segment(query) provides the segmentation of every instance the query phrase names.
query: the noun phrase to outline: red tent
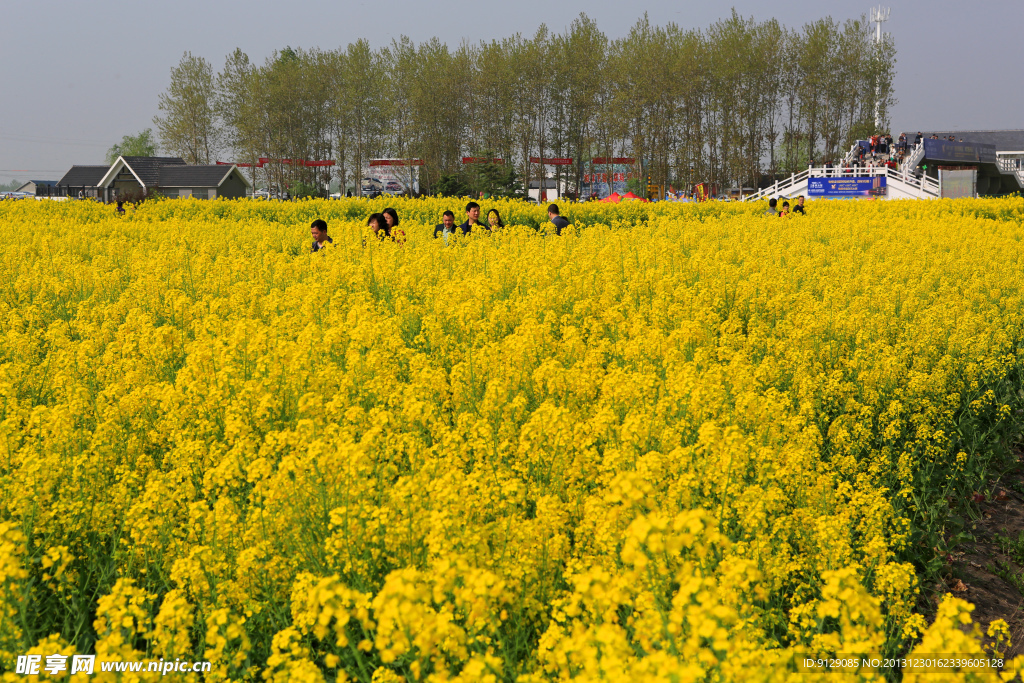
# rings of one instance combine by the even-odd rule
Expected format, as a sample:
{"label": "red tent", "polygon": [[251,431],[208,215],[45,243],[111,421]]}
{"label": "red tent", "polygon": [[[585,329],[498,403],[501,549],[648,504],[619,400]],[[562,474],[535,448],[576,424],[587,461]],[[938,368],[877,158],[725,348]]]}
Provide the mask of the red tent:
{"label": "red tent", "polygon": [[598,201],[604,203],[619,203],[623,197],[616,192],[614,192],[606,197]]}
{"label": "red tent", "polygon": [[645,202],[649,200],[640,197],[636,195],[631,191],[626,194],[622,196],[622,199],[633,199],[643,201]]}

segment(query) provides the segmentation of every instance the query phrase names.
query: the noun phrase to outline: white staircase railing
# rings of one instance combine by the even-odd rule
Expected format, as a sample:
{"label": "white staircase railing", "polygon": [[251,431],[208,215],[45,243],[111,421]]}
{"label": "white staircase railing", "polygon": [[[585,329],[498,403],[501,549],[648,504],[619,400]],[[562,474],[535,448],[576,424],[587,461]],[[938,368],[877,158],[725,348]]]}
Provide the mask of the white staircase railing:
{"label": "white staircase railing", "polygon": [[1024,167],[1022,167],[1023,162],[1018,158],[997,157],[997,166],[1000,171],[1004,173],[1013,174],[1016,178],[1019,186],[1024,188]]}
{"label": "white staircase railing", "polygon": [[896,179],[936,198],[940,197],[940,184],[938,180],[922,172],[918,174],[913,171],[917,168],[905,164],[902,169],[897,171],[890,168],[886,168],[888,178]]}
{"label": "white staircase railing", "polygon": [[921,142],[911,147],[907,154],[905,156],[902,165],[903,167],[912,169],[917,167],[923,159],[925,154],[924,147],[924,141],[922,140]]}
{"label": "white staircase railing", "polygon": [[779,193],[783,192],[806,179],[810,173],[819,171],[824,172],[824,168],[810,168],[798,173],[791,174],[790,178],[781,181],[777,180],[774,184],[746,197],[744,201],[755,201],[769,197],[774,196]]}
{"label": "white staircase railing", "polygon": [[[783,195],[793,188],[805,182],[809,178],[830,178],[870,177],[883,174],[889,179],[898,181],[917,191],[924,197],[937,198],[941,196],[939,181],[920,170],[919,166],[925,156],[923,140],[909,149],[899,170],[885,166],[844,168],[838,167],[813,167],[791,175],[745,198],[745,201],[756,201]],[[1004,157],[997,157],[997,167],[1001,172],[1014,175],[1020,187],[1024,188],[1024,162],[1016,158]],[[858,152],[856,143],[844,159],[845,164],[850,162]]]}
{"label": "white staircase railing", "polygon": [[936,198],[940,197],[940,188],[938,180],[923,173],[914,172],[914,168],[905,164],[900,171],[886,166],[849,168],[821,167],[810,168],[790,176],[746,197],[744,201],[756,201],[781,195],[810,178],[843,178],[872,177],[883,174],[888,178],[902,182],[926,196]]}
{"label": "white staircase railing", "polygon": [[841,165],[848,165],[852,166],[853,162],[859,158],[860,141],[855,141],[845,156],[843,157]]}

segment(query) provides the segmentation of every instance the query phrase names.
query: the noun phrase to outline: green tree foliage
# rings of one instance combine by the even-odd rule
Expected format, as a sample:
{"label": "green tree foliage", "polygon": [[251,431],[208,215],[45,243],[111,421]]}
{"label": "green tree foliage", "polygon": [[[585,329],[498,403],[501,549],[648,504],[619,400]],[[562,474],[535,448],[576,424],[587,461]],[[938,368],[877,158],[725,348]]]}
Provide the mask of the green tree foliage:
{"label": "green tree foliage", "polygon": [[108,164],[113,164],[119,156],[140,156],[147,157],[156,155],[158,147],[152,129],[148,128],[135,135],[124,135],[120,143],[115,144],[107,150],[106,160]]}
{"label": "green tree foliage", "polygon": [[182,157],[188,164],[210,164],[219,147],[221,137],[214,104],[214,79],[212,65],[203,58],[194,56],[186,51],[177,67],[171,69],[171,82],[167,92],[160,95],[158,106],[163,115],[154,117],[162,148],[171,154]]}
{"label": "green tree foliage", "polygon": [[[258,66],[237,49],[214,78],[186,53],[161,104],[183,100],[178,82],[212,82],[213,130],[220,130],[235,160],[256,164],[259,158],[335,160],[333,168],[274,162],[252,170],[254,183],[277,187],[313,186],[322,194],[333,179],[359,193],[371,158],[422,159],[418,171],[421,190],[449,194],[527,185],[545,173],[566,183],[570,192],[580,190],[584,176],[607,170],[591,163],[595,157],[629,157],[654,183],[754,184],[764,175],[796,171],[809,159],[838,161],[858,134],[887,131],[889,112],[894,102],[895,47],[890,36],[878,47],[866,18],[839,22],[828,17],[790,28],[773,19],[759,22],[734,12],[703,30],[653,24],[644,15],[622,39],[612,41],[583,13],[559,34],[542,25],[530,38],[519,35],[477,44],[463,42],[453,49],[436,37],[418,44],[403,36],[376,50],[365,39],[335,50],[283,49]],[[474,150],[487,150],[505,163],[491,170],[510,178],[483,180],[484,170],[461,164]],[[530,159],[571,156],[572,166],[539,166]],[[880,100],[881,131],[873,126],[876,97]],[[400,174],[414,174],[413,167],[395,166]]]}
{"label": "green tree foliage", "polygon": [[435,187],[436,194],[446,196],[460,197],[471,195],[471,190],[462,173],[449,173],[440,175]]}
{"label": "green tree foliage", "polygon": [[[521,193],[523,188],[519,180],[515,167],[510,164],[493,161],[498,158],[492,150],[477,150],[471,156],[479,160],[475,163],[467,164],[461,171],[441,177],[446,180],[445,191],[438,190],[439,194],[452,195],[456,188],[461,188],[457,195],[478,196],[482,193],[489,196],[500,197],[514,196]],[[490,162],[478,161],[489,158]]]}

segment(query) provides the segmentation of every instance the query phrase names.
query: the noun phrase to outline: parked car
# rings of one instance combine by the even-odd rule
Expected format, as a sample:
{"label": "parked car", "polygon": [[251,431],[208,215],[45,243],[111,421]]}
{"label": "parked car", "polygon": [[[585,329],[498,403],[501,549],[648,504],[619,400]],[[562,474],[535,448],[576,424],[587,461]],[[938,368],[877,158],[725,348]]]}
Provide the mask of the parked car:
{"label": "parked car", "polygon": [[362,193],[365,195],[382,192],[384,191],[384,184],[378,179],[367,177],[362,178]]}
{"label": "parked car", "polygon": [[391,193],[400,193],[404,191],[404,189],[402,185],[396,181],[388,181],[385,186],[385,191]]}

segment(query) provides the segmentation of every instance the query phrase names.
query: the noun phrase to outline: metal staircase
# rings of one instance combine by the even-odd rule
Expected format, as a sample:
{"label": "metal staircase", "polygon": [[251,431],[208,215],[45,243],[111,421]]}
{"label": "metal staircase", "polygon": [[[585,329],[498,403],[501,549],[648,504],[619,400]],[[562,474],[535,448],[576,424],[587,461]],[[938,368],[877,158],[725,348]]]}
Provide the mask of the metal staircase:
{"label": "metal staircase", "polygon": [[923,138],[922,141],[910,148],[904,159],[902,166],[906,168],[916,168],[924,158],[925,152]]}
{"label": "metal staircase", "polygon": [[[855,142],[842,160],[840,167],[814,167],[804,170],[746,197],[744,201],[756,201],[773,197],[789,199],[801,195],[808,195],[808,180],[812,178],[848,178],[885,176],[888,189],[886,197],[890,199],[907,198],[932,199],[941,197],[939,181],[923,172],[919,165],[925,160],[925,145],[923,140],[908,149],[898,171],[885,166],[873,167],[851,167],[859,157],[859,142]],[[997,157],[997,167],[1001,173],[1013,175],[1019,187],[1024,189],[1024,168],[1020,167],[1021,160],[1014,157]]]}
{"label": "metal staircase", "polygon": [[924,174],[913,173],[907,170],[908,166],[904,165],[903,170],[896,170],[886,167],[840,169],[836,168],[815,167],[804,170],[746,197],[744,201],[757,201],[773,197],[784,198],[791,198],[801,195],[807,195],[808,178],[845,178],[868,177],[883,175],[887,178],[887,186],[891,189],[890,198],[908,198],[931,199],[938,198],[940,194],[938,181]]}
{"label": "metal staircase", "polygon": [[1021,188],[1024,188],[1024,169],[1017,166],[1019,160],[1012,158],[997,157],[997,165],[1000,171],[1004,173],[1013,174]]}
{"label": "metal staircase", "polygon": [[[924,156],[924,146],[923,141],[913,146],[908,147],[908,151],[901,165],[910,168],[915,168],[920,163]],[[851,147],[842,160],[842,165],[852,165],[859,157],[859,151],[860,141],[856,141]]]}
{"label": "metal staircase", "polygon": [[852,166],[853,162],[859,158],[860,141],[856,140],[842,160],[841,165],[848,166]]}

